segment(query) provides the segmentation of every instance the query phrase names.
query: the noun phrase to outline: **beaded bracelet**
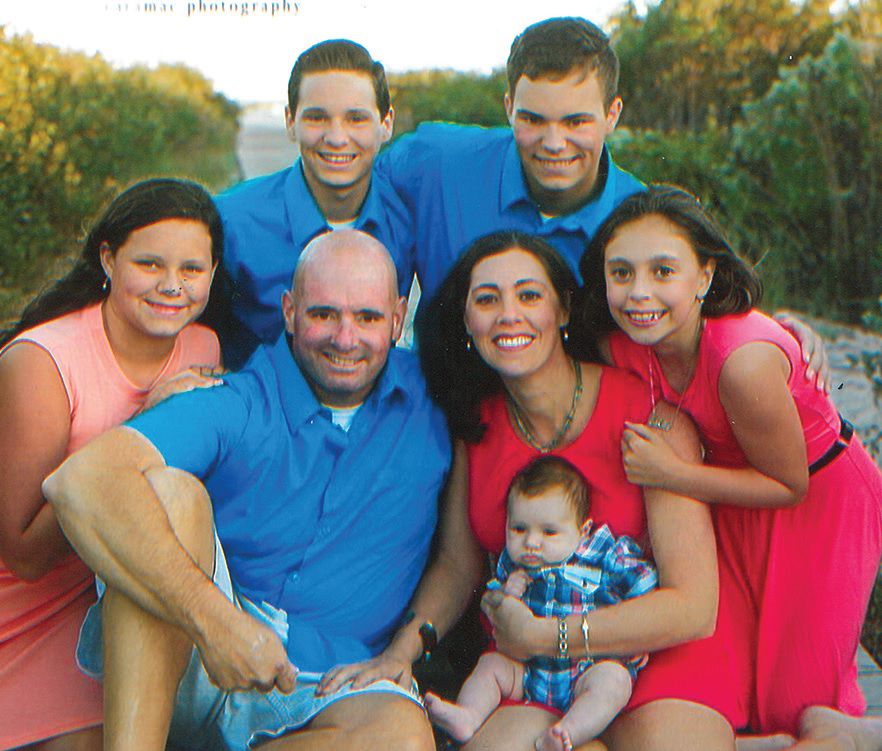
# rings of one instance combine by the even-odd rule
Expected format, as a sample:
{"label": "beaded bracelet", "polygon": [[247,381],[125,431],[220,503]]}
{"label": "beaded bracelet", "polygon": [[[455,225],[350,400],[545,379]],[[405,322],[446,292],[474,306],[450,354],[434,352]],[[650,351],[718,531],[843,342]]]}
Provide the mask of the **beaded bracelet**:
{"label": "beaded bracelet", "polygon": [[558,618],[558,643],[559,657],[566,660],[569,656],[568,644],[567,623],[565,617]]}

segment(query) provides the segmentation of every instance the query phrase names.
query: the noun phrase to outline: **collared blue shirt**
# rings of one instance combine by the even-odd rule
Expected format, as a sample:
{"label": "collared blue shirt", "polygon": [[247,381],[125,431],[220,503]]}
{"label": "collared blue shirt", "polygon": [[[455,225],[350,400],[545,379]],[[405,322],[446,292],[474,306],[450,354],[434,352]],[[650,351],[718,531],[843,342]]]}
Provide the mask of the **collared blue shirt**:
{"label": "collared blue shirt", "polygon": [[578,275],[578,264],[587,244],[603,221],[628,196],[645,188],[641,182],[615,165],[605,147],[601,159],[601,171],[607,173],[603,188],[593,200],[570,214],[544,220],[529,193],[512,133],[509,128],[489,129],[440,123],[427,123],[419,126],[415,132],[402,137],[379,156],[374,173],[387,177],[413,214],[417,235],[415,264],[423,294],[427,300],[432,298],[458,257],[477,238],[498,230],[515,229],[541,236],[559,251]]}
{"label": "collared blue shirt", "polygon": [[[289,289],[297,260],[308,241],[331,229],[307,185],[299,158],[293,166],[273,174],[246,181],[217,196],[216,201],[222,219],[225,239],[224,267],[232,283],[232,309],[236,325],[220,335],[225,364],[233,368],[241,367],[259,342],[273,343],[284,327],[281,309],[282,293]],[[354,227],[375,237],[387,247],[396,265],[401,294],[408,295],[413,275],[412,253],[414,238],[410,217],[404,205],[387,181],[374,175]]]}
{"label": "collared blue shirt", "polygon": [[223,386],[192,391],[171,398],[127,423],[153,443],[170,466],[181,468],[201,478],[211,496],[217,529],[238,591],[257,603],[264,601],[287,612],[289,624],[288,654],[301,670],[324,671],[336,664],[367,659],[383,650],[398,625],[425,566],[437,517],[437,499],[448,472],[451,451],[445,420],[429,398],[414,354],[393,349],[377,384],[358,411],[348,432],[332,424],[329,412],[316,399],[292,357],[285,335],[274,344],[260,347],[242,371],[225,377]]}

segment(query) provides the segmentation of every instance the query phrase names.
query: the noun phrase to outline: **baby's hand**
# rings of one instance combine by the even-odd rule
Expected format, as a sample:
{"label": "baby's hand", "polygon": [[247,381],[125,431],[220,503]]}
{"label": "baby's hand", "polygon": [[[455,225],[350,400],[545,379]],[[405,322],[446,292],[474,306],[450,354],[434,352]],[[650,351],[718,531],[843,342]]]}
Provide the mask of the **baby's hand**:
{"label": "baby's hand", "polygon": [[507,595],[513,596],[519,598],[523,597],[530,582],[530,576],[522,569],[517,569],[510,574],[503,586],[503,592]]}

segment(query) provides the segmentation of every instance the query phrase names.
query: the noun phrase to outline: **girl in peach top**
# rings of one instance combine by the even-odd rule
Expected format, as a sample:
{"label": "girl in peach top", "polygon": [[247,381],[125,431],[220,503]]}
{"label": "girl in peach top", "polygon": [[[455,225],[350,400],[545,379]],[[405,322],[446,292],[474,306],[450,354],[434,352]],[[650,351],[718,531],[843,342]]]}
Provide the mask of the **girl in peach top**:
{"label": "girl in peach top", "polygon": [[[82,616],[94,598],[93,575],[69,546],[51,510],[41,495],[41,480],[69,454],[108,428],[120,423],[157,398],[173,376],[196,366],[217,367],[220,349],[213,330],[193,322],[204,313],[223,244],[221,224],[210,196],[199,185],[170,178],[140,182],[116,198],[95,224],[72,271],[26,307],[20,322],[0,337],[0,505],[0,718],[0,749],[20,747],[63,751],[100,748],[102,713],[101,686],[79,672],[73,655]],[[180,377],[200,382],[197,374],[184,374]]]}

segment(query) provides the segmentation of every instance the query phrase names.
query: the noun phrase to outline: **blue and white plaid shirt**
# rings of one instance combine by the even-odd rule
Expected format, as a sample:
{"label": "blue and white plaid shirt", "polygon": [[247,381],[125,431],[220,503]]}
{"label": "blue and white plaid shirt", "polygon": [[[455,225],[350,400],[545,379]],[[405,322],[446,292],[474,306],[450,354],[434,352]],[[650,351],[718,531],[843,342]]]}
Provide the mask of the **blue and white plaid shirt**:
{"label": "blue and white plaid shirt", "polygon": [[[632,538],[625,536],[616,539],[606,524],[592,532],[591,520],[584,525],[580,545],[565,563],[526,570],[532,579],[522,599],[536,616],[559,618],[590,611],[645,594],[658,586],[657,570],[644,556],[640,547]],[[527,698],[565,712],[571,703],[573,688],[580,675],[601,657],[595,656],[581,659],[532,657],[526,665],[524,687]],[[488,583],[488,588],[499,588],[518,567],[504,549],[497,565],[497,578]],[[648,660],[644,654],[626,658],[616,657],[629,671],[633,679]]]}

